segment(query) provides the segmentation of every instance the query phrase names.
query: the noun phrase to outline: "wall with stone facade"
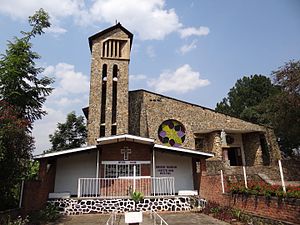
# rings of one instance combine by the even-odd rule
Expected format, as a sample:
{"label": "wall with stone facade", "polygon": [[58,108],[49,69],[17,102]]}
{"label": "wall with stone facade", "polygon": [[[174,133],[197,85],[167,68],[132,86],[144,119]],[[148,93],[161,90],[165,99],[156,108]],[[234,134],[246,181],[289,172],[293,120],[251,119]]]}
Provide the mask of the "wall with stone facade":
{"label": "wall with stone facade", "polygon": [[[98,138],[100,133],[100,120],[101,116],[100,114],[101,104],[102,82],[102,68],[103,64],[107,64],[107,87],[106,107],[105,136],[111,136],[112,117],[111,119],[112,111],[112,103],[113,67],[116,63],[118,67],[117,96],[117,134],[121,134],[128,133],[128,77],[129,55],[130,50],[129,45],[130,40],[128,35],[118,28],[99,37],[93,40],[92,45],[91,71],[90,86],[89,112],[88,127],[88,144],[91,145],[96,144],[96,138]],[[127,57],[118,59],[114,58],[102,57],[103,44],[103,40],[108,39],[106,38],[127,40]]]}
{"label": "wall with stone facade", "polygon": [[[118,213],[122,213],[134,210],[135,205],[133,200],[129,199],[55,199],[47,201],[54,205],[58,207],[61,214],[66,215],[75,215],[91,213],[100,213],[102,214],[115,212]],[[190,211],[193,207],[191,199],[188,197],[180,197],[160,198],[156,198],[146,198],[139,202],[136,206],[136,210],[139,211],[149,212],[154,211]]]}
{"label": "wall with stone facade", "polygon": [[248,133],[242,135],[243,139],[244,146],[244,150],[246,166],[262,165],[263,164],[262,157],[262,151],[260,143],[259,133]]}
{"label": "wall with stone facade", "polygon": [[[38,180],[29,181],[25,181],[24,186],[23,193],[22,206],[22,210],[26,213],[32,211],[39,210],[45,206],[48,199],[48,196],[49,192],[53,192],[54,191],[54,187],[56,170],[56,160],[50,159],[44,159],[40,161],[39,173]],[[47,168],[47,164],[51,164],[51,166]]]}
{"label": "wall with stone facade", "polygon": [[264,134],[270,147],[270,151],[274,151],[270,155],[275,156],[271,159],[274,160],[281,156],[277,153],[279,149],[274,137],[273,130],[267,128],[262,126],[244,121],[203,107],[164,96],[144,90],[129,91],[129,130],[131,134],[138,135],[155,139],[156,143],[162,144],[161,143],[158,137],[158,129],[162,122],[169,119],[174,119],[180,122],[185,126],[186,132],[186,137],[184,142],[181,147],[186,148],[195,149],[195,137],[202,136],[206,138],[205,148],[201,151],[212,151],[216,154],[213,160],[222,159],[222,149],[220,135],[220,131],[223,129],[237,133],[249,134],[249,138],[243,138],[246,142],[248,154],[255,152],[254,159],[250,159],[255,164],[261,164],[261,151],[257,144],[259,141],[259,135]]}

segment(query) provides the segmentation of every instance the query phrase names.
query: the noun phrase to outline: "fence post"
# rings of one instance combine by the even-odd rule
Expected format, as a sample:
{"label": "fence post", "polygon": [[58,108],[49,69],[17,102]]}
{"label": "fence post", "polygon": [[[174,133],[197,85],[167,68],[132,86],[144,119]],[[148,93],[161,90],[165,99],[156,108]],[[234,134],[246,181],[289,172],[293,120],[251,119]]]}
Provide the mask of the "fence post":
{"label": "fence post", "polygon": [[224,183],[223,170],[221,170],[221,179],[222,191],[223,195],[225,192]]}
{"label": "fence post", "polygon": [[280,173],[281,178],[282,186],[284,193],[286,193],[286,188],[284,178],[283,171],[282,167],[281,160],[278,160],[279,167]]}
{"label": "fence post", "polygon": [[23,207],[22,206],[23,197],[24,185],[24,180],[22,180],[21,185],[20,193],[19,204],[19,208]]}
{"label": "fence post", "polygon": [[137,191],[136,190],[136,167],[134,164],[133,169],[133,192]]}
{"label": "fence post", "polygon": [[247,178],[245,166],[243,166],[243,171],[245,186],[245,188],[248,188],[247,182]]}
{"label": "fence post", "polygon": [[77,196],[78,198],[81,197],[80,194],[80,178],[78,178],[78,187]]}

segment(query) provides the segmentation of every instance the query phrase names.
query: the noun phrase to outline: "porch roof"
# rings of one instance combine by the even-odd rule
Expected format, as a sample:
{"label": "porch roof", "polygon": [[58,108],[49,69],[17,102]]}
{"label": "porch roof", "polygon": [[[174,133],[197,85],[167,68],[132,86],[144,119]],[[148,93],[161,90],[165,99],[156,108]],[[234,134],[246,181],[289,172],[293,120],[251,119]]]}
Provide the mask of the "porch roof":
{"label": "porch roof", "polygon": [[97,139],[98,145],[102,145],[114,143],[125,141],[135,142],[145,144],[154,144],[154,139],[137,136],[128,134],[123,134],[121,135],[117,135],[106,137],[102,137]]}
{"label": "porch roof", "polygon": [[47,158],[61,155],[73,153],[87,150],[95,149],[98,147],[95,145],[90,145],[92,146],[88,146],[77,148],[69,149],[56,152],[54,152],[43,154],[35,155],[34,158],[35,159]]}
{"label": "porch roof", "polygon": [[173,152],[186,154],[189,155],[195,155],[207,157],[212,157],[215,155],[212,153],[203,152],[199,151],[190,149],[175,147],[171,147],[158,144],[155,144],[154,147],[154,149],[157,149],[166,150],[171,153]]}

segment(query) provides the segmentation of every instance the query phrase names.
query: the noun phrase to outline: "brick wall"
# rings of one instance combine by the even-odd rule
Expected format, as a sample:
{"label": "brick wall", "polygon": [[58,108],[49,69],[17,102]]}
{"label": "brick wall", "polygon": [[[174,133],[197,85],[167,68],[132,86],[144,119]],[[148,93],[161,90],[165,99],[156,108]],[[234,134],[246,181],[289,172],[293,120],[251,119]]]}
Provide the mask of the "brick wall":
{"label": "brick wall", "polygon": [[[127,147],[131,149],[131,154],[128,155],[128,161],[150,161],[151,163],[152,155],[152,145],[148,145],[131,142],[127,142],[126,141],[118,143],[106,145],[100,147],[101,149],[100,161],[122,161],[124,160],[124,156],[121,152],[121,148]],[[142,164],[141,167],[141,175],[144,176],[150,176],[151,174],[151,168],[150,164]],[[101,176],[104,177],[104,167],[105,166],[101,165]]]}
{"label": "brick wall", "polygon": [[[257,215],[275,219],[280,220],[291,222],[299,224],[300,212],[300,199],[296,200],[295,199],[291,200],[285,199],[283,200],[273,197],[270,200],[263,196],[250,196],[238,195],[222,194],[221,183],[220,175],[216,175],[210,176],[204,174],[201,179],[200,195],[207,200],[219,203],[220,205],[234,207],[232,208],[237,208],[243,211]],[[227,190],[226,183],[225,185],[225,190]]]}
{"label": "brick wall", "polygon": [[[56,161],[54,160],[48,159],[44,159],[40,161],[40,165],[39,174],[38,180],[32,181],[26,181],[24,184],[23,195],[22,208],[23,212],[27,213],[28,212],[38,210],[44,207],[45,206],[48,199],[48,195],[49,193],[54,191],[54,187],[56,168]],[[47,168],[47,164],[51,165],[48,170]]]}

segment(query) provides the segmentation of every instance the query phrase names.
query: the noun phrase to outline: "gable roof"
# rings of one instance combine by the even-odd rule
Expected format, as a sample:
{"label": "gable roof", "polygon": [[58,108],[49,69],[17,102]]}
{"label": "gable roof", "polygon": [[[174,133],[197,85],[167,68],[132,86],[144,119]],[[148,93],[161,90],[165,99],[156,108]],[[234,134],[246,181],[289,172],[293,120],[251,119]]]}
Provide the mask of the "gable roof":
{"label": "gable roof", "polygon": [[120,29],[129,36],[130,40],[130,48],[131,48],[133,40],[133,34],[125,28],[119,23],[117,23],[117,24],[104,30],[97,33],[93,35],[88,38],[89,43],[90,51],[92,51],[92,44],[93,40],[99,37],[100,37],[105,34],[119,28]]}
{"label": "gable roof", "polygon": [[125,141],[135,142],[143,144],[154,144],[154,139],[144,137],[128,134],[124,134],[120,135],[115,135],[106,137],[102,137],[97,139],[97,143],[100,145],[102,145],[114,143]]}

